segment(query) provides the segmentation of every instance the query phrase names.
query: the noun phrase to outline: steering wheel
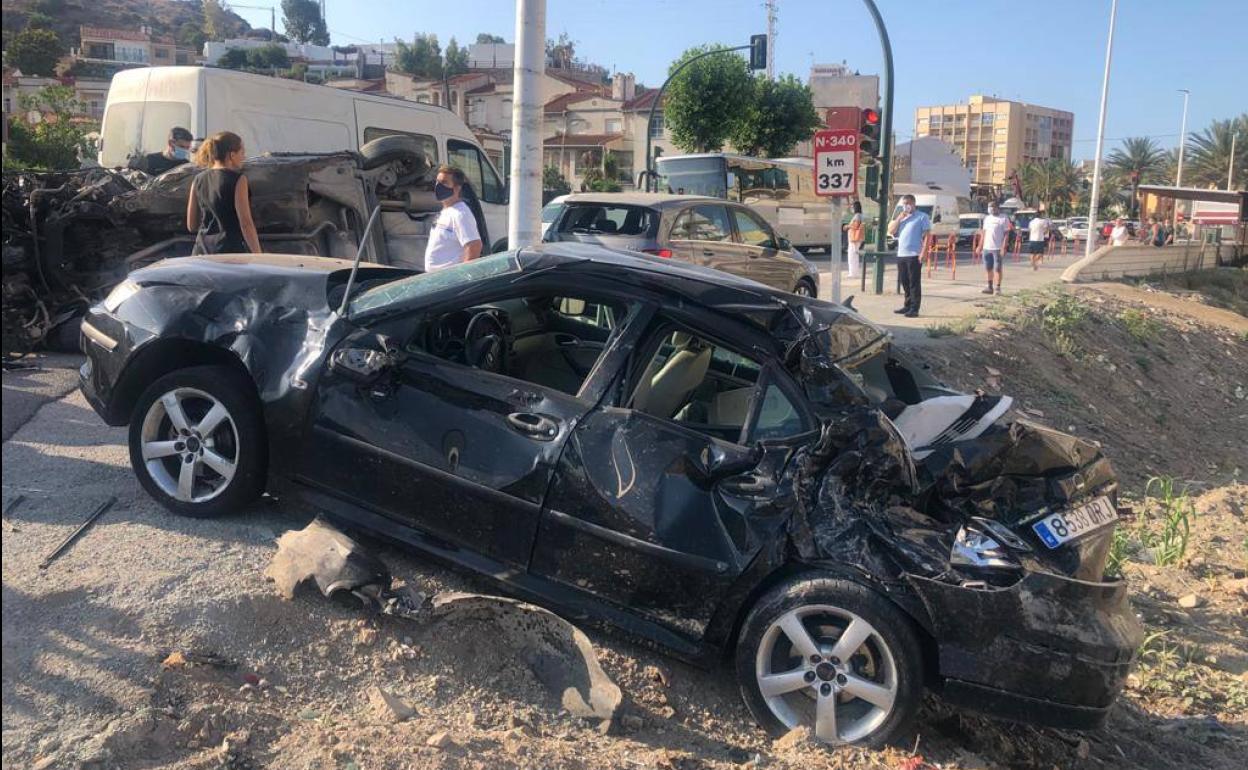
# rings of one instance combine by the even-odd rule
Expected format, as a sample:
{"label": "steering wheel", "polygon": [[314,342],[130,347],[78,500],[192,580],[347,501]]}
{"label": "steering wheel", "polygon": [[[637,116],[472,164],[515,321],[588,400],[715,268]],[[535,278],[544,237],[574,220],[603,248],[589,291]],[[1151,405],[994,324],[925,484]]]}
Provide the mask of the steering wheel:
{"label": "steering wheel", "polygon": [[468,325],[464,336],[465,362],[471,366],[495,373],[503,373],[505,354],[505,332],[501,323],[490,311],[482,311],[473,316]]}

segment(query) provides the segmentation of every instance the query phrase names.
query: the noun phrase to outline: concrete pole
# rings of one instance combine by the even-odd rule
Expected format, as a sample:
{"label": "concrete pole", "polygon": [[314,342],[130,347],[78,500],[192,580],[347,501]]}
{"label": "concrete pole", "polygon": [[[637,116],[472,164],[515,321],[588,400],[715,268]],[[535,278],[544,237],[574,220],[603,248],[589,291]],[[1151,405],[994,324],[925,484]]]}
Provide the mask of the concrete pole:
{"label": "concrete pole", "polygon": [[842,260],[841,253],[842,231],[842,198],[833,196],[830,200],[831,233],[829,241],[831,253],[831,301],[839,304],[842,299]]}
{"label": "concrete pole", "polygon": [[[1186,89],[1178,89],[1184,95],[1179,150],[1177,164],[1175,187],[1181,187],[1186,137],[1186,128],[1190,91]],[[1172,204],[1172,229],[1177,235],[1177,225],[1179,198],[1174,198]]]}
{"label": "concrete pole", "polygon": [[513,72],[512,154],[509,185],[508,248],[513,249],[531,246],[539,242],[541,236],[540,221],[543,161],[541,78],[544,70],[546,14],[546,0],[517,0],[515,29],[516,51]]}
{"label": "concrete pole", "polygon": [[774,81],[775,77],[774,64],[775,52],[776,0],[767,0],[767,48],[766,75],[768,79]]}
{"label": "concrete pole", "polygon": [[1229,163],[1228,164],[1227,191],[1231,191],[1233,188],[1233,175],[1235,159],[1235,152],[1237,136],[1237,132],[1232,132],[1232,139]]}
{"label": "concrete pole", "polygon": [[1094,162],[1094,166],[1089,215],[1089,231],[1084,256],[1090,256],[1095,249],[1099,233],[1097,222],[1097,214],[1101,175],[1101,165],[1109,89],[1109,83],[1112,60],[1113,41],[1116,18],[1117,0],[1112,0],[1106,51]]}

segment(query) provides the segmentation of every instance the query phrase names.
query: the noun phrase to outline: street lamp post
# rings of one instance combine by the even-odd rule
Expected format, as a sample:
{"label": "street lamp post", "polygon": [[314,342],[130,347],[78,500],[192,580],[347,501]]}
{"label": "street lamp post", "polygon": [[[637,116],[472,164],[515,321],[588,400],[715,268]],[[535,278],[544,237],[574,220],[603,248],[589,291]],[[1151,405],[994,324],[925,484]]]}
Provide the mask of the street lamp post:
{"label": "street lamp post", "polygon": [[1117,0],[1112,0],[1100,105],[1089,214],[1089,231],[1084,256],[1089,256],[1093,253],[1098,235],[1097,222],[1097,214],[1101,175],[1101,163],[1109,88],[1109,82],[1112,60],[1113,41],[1116,17]]}
{"label": "street lamp post", "polygon": [[879,206],[879,219],[875,247],[876,254],[874,276],[874,293],[883,294],[884,276],[884,254],[887,234],[888,210],[887,206],[891,187],[891,167],[894,90],[894,72],[891,45],[887,30],[874,0],[864,0],[876,26],[884,55],[884,87],[885,91],[880,134],[881,147],[880,160],[881,166],[877,202]]}
{"label": "street lamp post", "polygon": [[645,191],[650,192],[654,173],[652,157],[652,127],[656,109],[661,104],[664,91],[675,76],[688,65],[698,60],[712,55],[750,49],[752,45],[748,45],[717,49],[694,56],[682,63],[669,75],[660,88],[656,97],[652,103],[648,116],[646,135],[645,166]]}
{"label": "street lamp post", "polygon": [[[1175,187],[1182,187],[1182,178],[1186,137],[1186,127],[1188,111],[1188,104],[1190,93],[1189,89],[1177,89],[1183,96],[1183,108],[1181,124],[1180,141],[1177,164]],[[1173,199],[1172,228],[1177,234],[1178,198]]]}

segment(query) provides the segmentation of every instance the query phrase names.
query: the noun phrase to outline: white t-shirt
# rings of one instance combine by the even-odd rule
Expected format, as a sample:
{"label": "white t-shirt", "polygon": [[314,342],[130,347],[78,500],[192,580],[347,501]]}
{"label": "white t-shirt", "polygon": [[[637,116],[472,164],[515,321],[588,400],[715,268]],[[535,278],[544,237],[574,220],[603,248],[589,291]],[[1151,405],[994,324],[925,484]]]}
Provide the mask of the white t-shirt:
{"label": "white t-shirt", "polygon": [[1049,227],[1049,221],[1042,217],[1036,217],[1031,220],[1029,224],[1029,240],[1033,242],[1046,240]]}
{"label": "white t-shirt", "polygon": [[475,218],[465,202],[459,201],[454,204],[441,210],[431,231],[425,255],[425,271],[432,272],[461,262],[464,248],[467,244],[480,239]]}
{"label": "white t-shirt", "polygon": [[983,251],[999,251],[1003,249],[1006,235],[1010,224],[1008,218],[1000,215],[994,215],[988,214],[984,219],[982,224],[984,235],[982,247]]}
{"label": "white t-shirt", "polygon": [[1129,236],[1128,228],[1124,225],[1115,226],[1111,232],[1111,236],[1112,245],[1117,246],[1121,246],[1126,244]]}

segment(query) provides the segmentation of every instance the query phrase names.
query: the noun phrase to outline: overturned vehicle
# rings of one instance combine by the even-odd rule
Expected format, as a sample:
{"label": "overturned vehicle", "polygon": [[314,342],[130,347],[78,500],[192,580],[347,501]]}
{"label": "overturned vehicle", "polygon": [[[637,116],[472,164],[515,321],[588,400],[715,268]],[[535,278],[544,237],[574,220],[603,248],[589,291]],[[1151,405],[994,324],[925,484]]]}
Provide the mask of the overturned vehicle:
{"label": "overturned vehicle", "polygon": [[[3,289],[5,358],[17,357],[39,346],[77,349],[77,325],[89,305],[101,298],[130,271],[169,257],[190,255],[196,238],[186,230],[186,206],[191,182],[198,169],[187,163],[154,178],[138,171],[97,168],[66,172],[5,172],[3,192]],[[381,206],[380,223],[367,256],[372,261],[420,270],[429,231],[440,205],[432,194],[434,169],[422,146],[409,136],[387,136],[364,145],[360,151],[325,154],[272,154],[249,159],[243,169],[251,185],[253,214],[264,251],[347,258],[354,256],[371,211]],[[478,228],[486,226],[477,204]],[[497,243],[481,228],[486,244]]]}
{"label": "overturned vehicle", "polygon": [[233,511],[263,492],[302,495],[328,515],[504,583],[511,592],[572,619],[605,622],[689,660],[710,664],[729,658],[751,713],[773,733],[807,725],[824,742],[878,745],[907,728],[926,686],[952,701],[1000,717],[1074,728],[1099,726],[1121,689],[1141,637],[1123,585],[1103,574],[1117,514],[1115,476],[1095,446],[1039,426],[1005,420],[1008,398],[954,393],[908,362],[883,333],[850,310],[697,267],[579,244],[550,244],[540,249],[502,253],[422,276],[375,266],[352,275],[348,261],[272,256],[175,259],[138,271],[88,313],[81,389],[109,425],[128,425],[132,465],[145,490],[177,514],[206,517]]}

